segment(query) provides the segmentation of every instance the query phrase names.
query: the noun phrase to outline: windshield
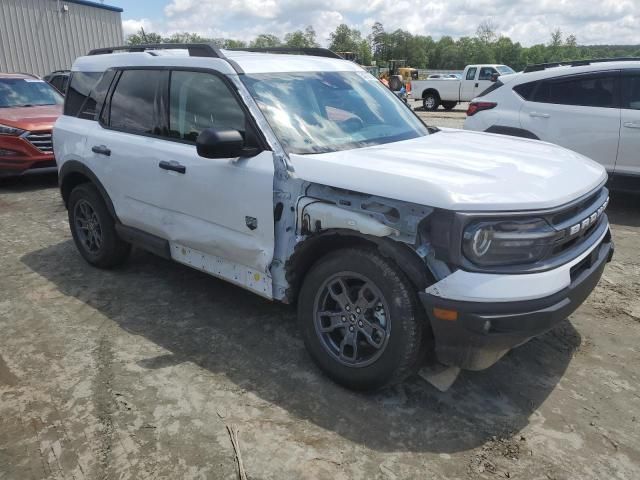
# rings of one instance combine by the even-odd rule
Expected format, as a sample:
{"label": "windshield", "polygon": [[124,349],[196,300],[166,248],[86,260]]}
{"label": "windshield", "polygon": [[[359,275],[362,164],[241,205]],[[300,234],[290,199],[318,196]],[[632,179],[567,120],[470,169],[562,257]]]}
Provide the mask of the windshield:
{"label": "windshield", "polygon": [[496,68],[501,75],[505,75],[514,74],[515,72],[514,70],[507,66],[501,65],[502,66],[497,66]]}
{"label": "windshield", "polygon": [[429,134],[426,126],[390,91],[373,76],[365,72],[306,72],[292,73],[246,74],[241,77],[285,149],[290,153],[304,154],[330,152],[386,143],[414,138]]}
{"label": "windshield", "polygon": [[56,90],[43,80],[35,79],[9,78],[0,79],[0,108],[22,107],[26,107],[48,105],[61,105],[63,102],[63,98]]}

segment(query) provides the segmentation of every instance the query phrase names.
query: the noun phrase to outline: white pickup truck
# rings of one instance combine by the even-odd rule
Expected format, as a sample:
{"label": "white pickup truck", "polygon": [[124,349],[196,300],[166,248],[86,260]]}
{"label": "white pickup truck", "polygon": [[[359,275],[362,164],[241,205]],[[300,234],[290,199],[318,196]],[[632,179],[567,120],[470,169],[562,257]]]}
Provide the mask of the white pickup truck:
{"label": "white pickup truck", "polygon": [[443,78],[411,81],[411,92],[414,99],[422,99],[425,110],[432,111],[436,110],[441,104],[445,110],[452,110],[458,102],[470,101],[490,86],[495,79],[495,76],[513,74],[514,70],[507,66],[494,64],[487,65],[469,65],[465,67],[461,81],[449,78]]}

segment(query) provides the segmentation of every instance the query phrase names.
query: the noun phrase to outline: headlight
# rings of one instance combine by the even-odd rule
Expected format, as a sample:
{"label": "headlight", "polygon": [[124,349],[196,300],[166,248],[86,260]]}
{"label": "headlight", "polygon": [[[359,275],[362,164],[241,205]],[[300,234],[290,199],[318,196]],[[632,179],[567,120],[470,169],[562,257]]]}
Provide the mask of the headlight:
{"label": "headlight", "polygon": [[543,258],[561,233],[553,229],[545,220],[538,218],[526,219],[475,222],[464,229],[462,250],[465,256],[473,263],[482,266],[490,266],[531,263]]}
{"label": "headlight", "polygon": [[13,127],[0,124],[0,135],[11,135],[18,136],[25,132],[25,130]]}

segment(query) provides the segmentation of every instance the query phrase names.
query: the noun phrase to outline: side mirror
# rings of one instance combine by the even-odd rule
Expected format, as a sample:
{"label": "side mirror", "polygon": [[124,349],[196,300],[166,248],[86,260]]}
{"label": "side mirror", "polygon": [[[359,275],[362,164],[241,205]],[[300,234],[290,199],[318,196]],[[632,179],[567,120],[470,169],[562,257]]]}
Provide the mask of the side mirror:
{"label": "side mirror", "polygon": [[498,73],[494,73],[493,75],[492,73],[491,80],[493,82],[497,82],[498,78],[501,75]]}
{"label": "side mirror", "polygon": [[196,147],[198,155],[207,158],[231,158],[243,156],[252,156],[258,153],[257,149],[253,148],[245,148],[245,142],[241,133],[236,130],[217,130],[213,128],[206,128],[198,136],[196,140]]}

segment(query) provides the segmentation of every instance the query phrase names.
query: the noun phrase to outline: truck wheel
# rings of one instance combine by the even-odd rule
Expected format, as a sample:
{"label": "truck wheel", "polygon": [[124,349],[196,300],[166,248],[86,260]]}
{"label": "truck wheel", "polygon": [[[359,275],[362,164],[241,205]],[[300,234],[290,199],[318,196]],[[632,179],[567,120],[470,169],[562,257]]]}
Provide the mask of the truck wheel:
{"label": "truck wheel", "polygon": [[453,109],[457,104],[457,102],[449,101],[444,101],[446,102],[442,102],[442,105],[445,110],[449,111]]}
{"label": "truck wheel", "polygon": [[124,262],[130,253],[131,245],[119,238],[115,229],[115,222],[108,210],[101,195],[92,183],[84,183],[74,188],[69,197],[68,208],[68,215],[71,232],[76,246],[80,253],[88,263],[100,268],[111,268]]}
{"label": "truck wheel", "polygon": [[298,317],[306,347],[315,363],[331,378],[338,383],[349,388],[361,390],[371,390],[400,382],[412,373],[417,364],[421,350],[423,329],[426,321],[424,311],[418,303],[414,287],[397,265],[371,248],[337,250],[323,257],[314,265],[306,276],[300,292],[298,306]]}
{"label": "truck wheel", "polygon": [[434,93],[427,93],[423,98],[423,104],[424,110],[429,111],[433,111],[437,110],[438,107],[440,102],[438,95]]}

